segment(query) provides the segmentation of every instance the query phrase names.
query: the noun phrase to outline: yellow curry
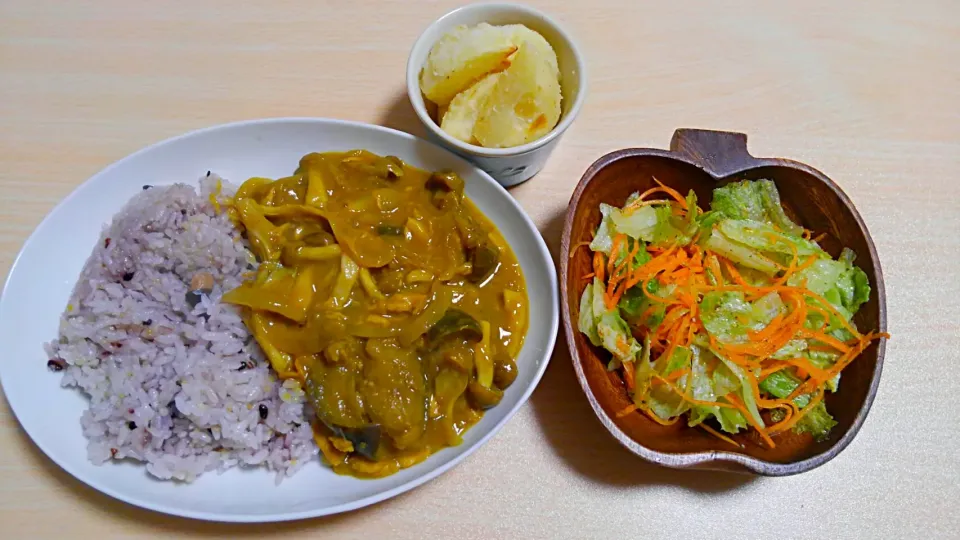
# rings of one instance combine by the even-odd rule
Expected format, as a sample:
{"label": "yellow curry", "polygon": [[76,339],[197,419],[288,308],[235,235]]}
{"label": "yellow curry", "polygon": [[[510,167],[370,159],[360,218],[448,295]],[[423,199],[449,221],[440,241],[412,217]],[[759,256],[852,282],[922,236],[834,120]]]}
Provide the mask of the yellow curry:
{"label": "yellow curry", "polygon": [[224,301],[245,307],[245,320],[279,377],[299,379],[317,418],[313,429],[322,454],[337,473],[379,478],[419,462],[437,450],[460,443],[463,432],[479,420],[484,410],[497,404],[518,373],[515,361],[527,329],[527,297],[519,263],[498,231],[463,195],[464,181],[452,171],[428,172],[410,166],[393,156],[382,157],[362,150],[343,153],[312,153],[303,157],[294,175],[282,179],[251,178],[239,188],[228,211],[243,230],[260,264],[254,276],[222,297]]}

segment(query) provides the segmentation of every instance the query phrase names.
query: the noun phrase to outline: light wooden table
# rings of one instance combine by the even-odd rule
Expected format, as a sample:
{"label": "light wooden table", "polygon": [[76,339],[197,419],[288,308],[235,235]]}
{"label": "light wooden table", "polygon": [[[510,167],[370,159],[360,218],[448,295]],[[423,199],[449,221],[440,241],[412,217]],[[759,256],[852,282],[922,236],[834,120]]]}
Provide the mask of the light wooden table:
{"label": "light wooden table", "polygon": [[[878,399],[859,436],[845,452],[824,467],[797,477],[770,479],[666,470],[643,464],[619,447],[594,418],[574,378],[562,337],[547,373],[531,400],[496,438],[451,472],[421,488],[375,507],[332,518],[265,526],[226,526],[171,518],[121,504],[78,483],[46,459],[23,434],[5,403],[0,408],[0,536],[7,538],[150,538],[162,536],[396,538],[435,537],[480,538],[547,537],[588,538],[957,538],[960,533],[960,455],[958,451],[960,376],[960,210],[960,4],[953,2],[642,2],[634,0],[531,1],[555,16],[580,40],[588,59],[592,90],[580,117],[540,176],[512,191],[556,249],[565,205],[583,170],[602,153],[626,146],[665,146],[677,126],[746,131],[754,155],[791,157],[813,164],[837,180],[856,203],[875,238],[886,276],[891,339]],[[459,1],[372,1],[180,2],[3,0],[0,4],[0,270],[5,274],[27,235],[60,199],[98,170],[145,145],[196,128],[234,120],[278,116],[324,116],[372,122],[423,134],[403,92],[406,54],[420,30]]]}

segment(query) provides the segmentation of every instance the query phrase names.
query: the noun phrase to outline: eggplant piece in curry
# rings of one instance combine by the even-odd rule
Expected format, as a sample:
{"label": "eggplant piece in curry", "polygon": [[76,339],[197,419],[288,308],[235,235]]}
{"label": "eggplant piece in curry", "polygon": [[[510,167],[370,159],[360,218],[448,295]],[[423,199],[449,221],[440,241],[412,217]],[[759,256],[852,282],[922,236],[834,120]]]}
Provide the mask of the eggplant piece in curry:
{"label": "eggplant piece in curry", "polygon": [[431,173],[410,166],[393,156],[382,157],[363,150],[343,153],[312,153],[303,157],[294,175],[282,179],[250,178],[238,189],[229,212],[243,229],[260,264],[254,276],[222,297],[224,301],[244,307],[245,320],[279,377],[299,379],[316,416],[314,434],[323,456],[337,473],[378,478],[419,462],[434,452],[460,443],[462,433],[479,420],[484,410],[496,405],[517,375],[516,359],[527,329],[527,296],[519,263],[499,232],[463,195],[464,181],[450,170]]}

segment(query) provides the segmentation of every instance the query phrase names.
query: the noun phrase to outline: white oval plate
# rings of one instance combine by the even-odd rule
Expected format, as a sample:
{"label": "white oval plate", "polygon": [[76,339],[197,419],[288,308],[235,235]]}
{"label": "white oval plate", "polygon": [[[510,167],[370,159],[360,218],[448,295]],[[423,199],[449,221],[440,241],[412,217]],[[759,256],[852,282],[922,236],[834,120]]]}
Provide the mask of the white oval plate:
{"label": "white oval plate", "polygon": [[[514,199],[487,174],[447,151],[408,134],[381,127],[336,120],[303,118],[259,120],[216,126],[160,142],[116,162],[82,184],[46,217],[22,248],[10,272],[0,300],[0,380],[10,406],[26,432],[51,459],[76,478],[113,497],[151,510],[198,519],[237,522],[261,522],[299,519],[347,511],[385,500],[429,481],[457,464],[495,434],[529,397],[547,366],[557,335],[559,315],[556,270],[541,235]],[[82,267],[97,241],[102,227],[145,184],[193,183],[209,169],[237,184],[252,176],[280,177],[290,174],[304,154],[314,151],[342,151],[361,148],[383,155],[395,155],[415,166],[429,170],[451,168],[464,176],[467,196],[494,222],[519,258],[528,287],[530,328],[518,360],[519,377],[506,393],[501,404],[487,412],[481,422],[467,432],[460,446],[443,450],[422,463],[384,479],[362,480],[336,475],[317,459],[277,486],[273,474],[265,470],[230,470],[222,474],[206,473],[190,485],[158,481],[149,476],[142,465],[112,462],[98,467],[89,462],[79,420],[88,400],[77,391],[59,388],[60,376],[47,370],[43,344],[57,336],[58,321]]]}

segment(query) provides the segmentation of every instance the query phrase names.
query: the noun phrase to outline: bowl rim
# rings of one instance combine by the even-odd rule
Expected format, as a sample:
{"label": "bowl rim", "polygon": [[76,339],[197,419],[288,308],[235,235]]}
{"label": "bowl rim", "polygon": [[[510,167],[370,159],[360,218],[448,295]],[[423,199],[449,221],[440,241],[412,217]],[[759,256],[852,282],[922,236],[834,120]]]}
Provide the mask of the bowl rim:
{"label": "bowl rim", "polygon": [[[428,25],[414,43],[409,54],[406,69],[406,84],[408,98],[418,118],[431,134],[460,153],[481,157],[515,157],[533,152],[549,144],[563,134],[572,124],[582,108],[587,92],[588,80],[584,58],[576,42],[564,28],[552,18],[539,10],[519,3],[500,2],[502,3],[478,3],[461,6],[443,15]],[[449,135],[431,118],[426,109],[425,100],[419,86],[419,75],[423,67],[423,62],[415,60],[415,53],[421,50],[426,50],[427,54],[437,38],[429,36],[435,29],[452,27],[448,21],[464,14],[475,12],[488,12],[519,13],[539,19],[560,37],[569,50],[574,60],[578,83],[577,94],[567,114],[562,115],[560,121],[550,132],[535,140],[519,146],[504,148],[488,148],[464,142]]]}
{"label": "bowl rim", "polygon": [[[559,330],[559,296],[556,265],[537,226],[515,198],[486,172],[446,148],[403,131],[364,122],[318,117],[271,117],[230,122],[197,129],[152,143],[112,162],[85,179],[48,211],[23,243],[12,263],[0,291],[0,306],[4,306],[8,288],[28,247],[37,241],[40,231],[52,221],[52,215],[62,211],[91,182],[126,163],[169,144],[217,132],[263,125],[302,124],[325,124],[377,131],[437,148],[471,169],[503,196],[530,230],[537,249],[537,257],[545,262],[551,295],[546,301],[547,309],[553,315],[548,323],[544,350],[536,355],[541,359],[530,382],[512,407],[473,444],[464,449],[463,453],[395,487],[352,501],[320,509],[297,510],[280,513],[250,515],[182,509],[156,502],[137,494],[130,494],[114,488],[88,476],[61,460],[36,438],[31,427],[22,421],[18,409],[23,403],[11,399],[8,391],[9,379],[1,375],[8,370],[0,368],[0,387],[12,413],[23,432],[38,449],[50,460],[74,479],[104,494],[128,504],[159,513],[206,521],[240,523],[259,523],[292,521],[343,513],[375,504],[420,487],[460,464],[501,431],[526,403],[540,382],[551,360]],[[5,309],[0,309],[0,326],[6,320]]]}
{"label": "bowl rim", "polygon": [[[578,381],[593,411],[603,425],[620,444],[643,459],[669,468],[729,470],[767,476],[788,476],[812,470],[833,459],[848,446],[859,432],[875,400],[881,376],[887,340],[879,340],[876,361],[864,402],[847,431],[833,444],[821,452],[798,461],[776,462],[757,458],[740,452],[724,450],[689,452],[671,452],[655,450],[630,436],[619,427],[598,402],[588,381],[575,342],[579,330],[574,327],[567,281],[570,270],[569,255],[573,223],[583,193],[601,170],[620,160],[641,157],[654,157],[671,159],[697,167],[716,179],[721,180],[761,167],[779,167],[797,170],[810,174],[828,186],[851,213],[865,237],[869,255],[874,265],[874,282],[878,303],[879,332],[887,331],[886,298],[881,265],[873,240],[865,223],[853,203],[842,189],[822,172],[802,162],[780,158],[754,158],[748,155],[748,160],[734,170],[718,176],[701,162],[680,151],[651,148],[632,147],[612,151],[600,157],[586,169],[570,198],[564,220],[560,256],[561,311],[567,346]],[[680,133],[687,130],[678,129],[674,136],[674,141]],[[742,137],[745,145],[746,135],[735,134]],[[721,465],[732,464],[733,468]]]}

